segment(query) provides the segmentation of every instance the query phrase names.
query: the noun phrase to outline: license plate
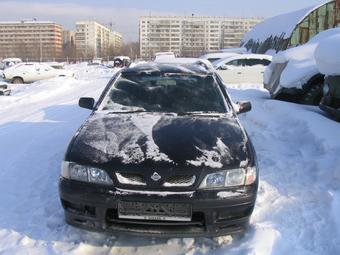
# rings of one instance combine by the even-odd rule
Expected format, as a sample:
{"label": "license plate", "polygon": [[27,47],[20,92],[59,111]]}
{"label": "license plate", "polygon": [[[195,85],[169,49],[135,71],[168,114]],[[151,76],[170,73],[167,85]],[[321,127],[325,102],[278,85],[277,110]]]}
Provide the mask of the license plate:
{"label": "license plate", "polygon": [[182,221],[184,222],[191,221],[191,217],[192,213],[191,205],[187,204],[161,203],[154,203],[134,202],[130,202],[120,201],[118,204],[118,217],[121,219],[134,219],[139,220],[162,221]]}

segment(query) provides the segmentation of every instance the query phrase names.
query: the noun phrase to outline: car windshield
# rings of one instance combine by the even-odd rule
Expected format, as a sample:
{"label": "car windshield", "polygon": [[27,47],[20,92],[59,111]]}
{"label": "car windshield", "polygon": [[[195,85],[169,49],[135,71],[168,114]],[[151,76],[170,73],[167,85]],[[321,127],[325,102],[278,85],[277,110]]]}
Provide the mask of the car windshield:
{"label": "car windshield", "polygon": [[207,75],[194,75],[172,74],[145,75],[129,75],[123,74],[115,83],[107,94],[102,103],[101,110],[117,112],[136,111],[161,112],[188,113],[186,112],[210,112],[225,113],[227,109],[223,96],[216,81],[213,76]]}

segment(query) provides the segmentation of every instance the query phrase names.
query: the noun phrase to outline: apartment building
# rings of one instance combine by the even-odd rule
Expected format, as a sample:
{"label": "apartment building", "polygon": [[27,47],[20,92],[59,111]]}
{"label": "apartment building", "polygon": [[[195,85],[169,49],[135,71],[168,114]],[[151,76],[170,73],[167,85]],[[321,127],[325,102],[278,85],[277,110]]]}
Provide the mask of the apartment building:
{"label": "apartment building", "polygon": [[69,30],[66,30],[62,31],[63,46],[64,45],[75,45],[75,31]]}
{"label": "apartment building", "polygon": [[122,34],[114,31],[111,31],[110,36],[110,44],[111,46],[114,50],[114,52],[117,52],[122,48],[123,44],[123,38]]}
{"label": "apartment building", "polygon": [[245,33],[251,30],[257,24],[264,20],[261,18],[238,18],[185,16],[181,17],[175,16],[164,17],[158,16],[146,16],[140,18],[140,49],[141,57],[147,59],[151,58],[155,52],[169,51],[174,52],[178,55],[185,57],[197,57],[201,55],[205,52],[216,51],[224,48],[239,47]]}
{"label": "apartment building", "polygon": [[0,58],[11,57],[18,57],[31,60],[48,59],[59,58],[62,53],[62,26],[53,22],[47,21],[38,21],[34,20],[31,21],[0,22]]}
{"label": "apartment building", "polygon": [[89,58],[96,57],[105,57],[110,55],[122,46],[122,34],[113,31],[107,27],[95,21],[80,21],[76,22],[76,26],[75,41],[77,53],[79,57]]}

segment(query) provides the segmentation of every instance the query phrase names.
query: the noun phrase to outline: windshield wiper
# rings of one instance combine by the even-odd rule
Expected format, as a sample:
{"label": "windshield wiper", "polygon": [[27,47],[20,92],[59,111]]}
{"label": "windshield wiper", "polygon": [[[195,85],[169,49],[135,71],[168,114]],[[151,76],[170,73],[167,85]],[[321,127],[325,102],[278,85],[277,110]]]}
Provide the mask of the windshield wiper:
{"label": "windshield wiper", "polygon": [[109,114],[127,114],[138,113],[149,112],[149,111],[142,109],[137,109],[139,110],[124,111],[111,111],[107,113]]}
{"label": "windshield wiper", "polygon": [[199,116],[218,116],[218,117],[226,113],[217,112],[213,111],[194,111],[192,112],[178,112],[177,115],[180,116],[196,116],[194,115]]}

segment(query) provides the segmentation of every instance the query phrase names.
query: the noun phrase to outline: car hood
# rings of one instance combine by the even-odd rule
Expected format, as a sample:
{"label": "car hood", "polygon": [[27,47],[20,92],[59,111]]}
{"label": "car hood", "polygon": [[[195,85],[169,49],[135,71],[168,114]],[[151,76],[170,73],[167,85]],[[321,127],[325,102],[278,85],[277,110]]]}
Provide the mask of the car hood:
{"label": "car hood", "polygon": [[142,166],[163,165],[186,167],[201,167],[219,169],[242,166],[248,160],[248,139],[244,131],[234,117],[225,117],[195,116],[179,116],[175,114],[154,114],[150,113],[122,114],[112,114],[94,113],[82,127],[74,138],[66,156],[66,160],[91,165],[127,166],[136,165]]}

